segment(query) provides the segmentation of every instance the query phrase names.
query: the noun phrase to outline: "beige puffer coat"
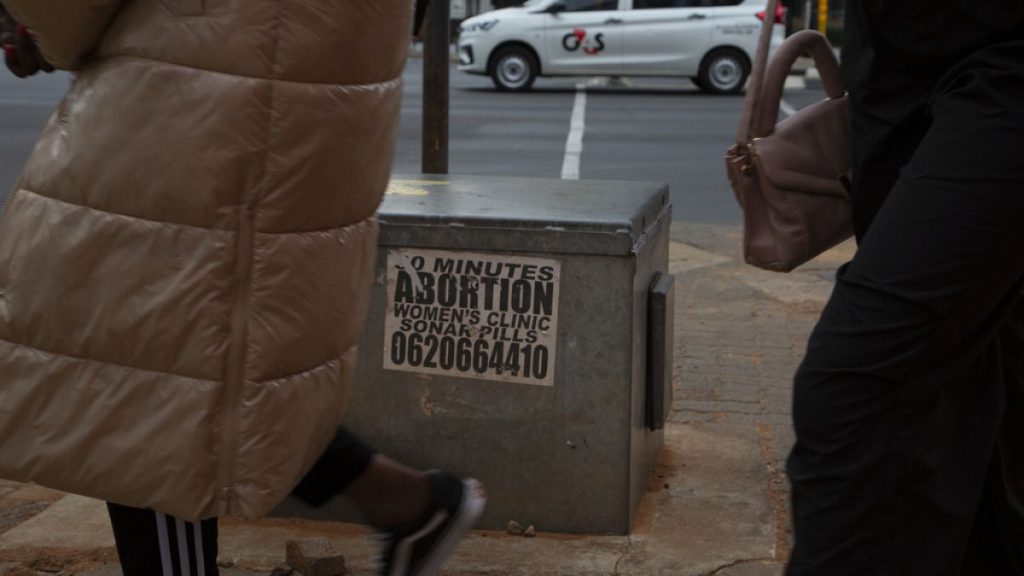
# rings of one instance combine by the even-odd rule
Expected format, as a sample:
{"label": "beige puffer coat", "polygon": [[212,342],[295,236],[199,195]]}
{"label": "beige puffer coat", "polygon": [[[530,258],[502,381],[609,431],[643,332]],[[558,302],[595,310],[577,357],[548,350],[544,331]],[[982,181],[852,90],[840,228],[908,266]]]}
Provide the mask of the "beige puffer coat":
{"label": "beige puffer coat", "polygon": [[0,476],[160,511],[190,520],[226,514],[261,517],[289,492],[333,436],[348,401],[357,340],[364,322],[376,245],[375,211],[387,185],[399,115],[401,79],[410,30],[411,1],[405,0],[2,0],[14,17],[34,30],[48,59],[62,67],[79,69],[70,91],[48,123],[0,220]]}

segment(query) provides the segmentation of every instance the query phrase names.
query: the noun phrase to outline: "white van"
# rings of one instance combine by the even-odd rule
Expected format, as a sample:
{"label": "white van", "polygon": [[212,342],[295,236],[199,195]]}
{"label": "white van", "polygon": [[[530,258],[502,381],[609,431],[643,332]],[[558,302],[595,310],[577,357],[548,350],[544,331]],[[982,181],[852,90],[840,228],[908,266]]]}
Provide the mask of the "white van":
{"label": "white van", "polygon": [[[469,73],[490,75],[498,90],[517,91],[529,90],[537,76],[689,76],[702,90],[713,93],[734,93],[742,89],[749,74],[764,14],[764,0],[530,0],[524,6],[485,13],[465,20],[460,26],[458,44],[459,70]],[[775,13],[774,48],[784,39],[784,8]]]}

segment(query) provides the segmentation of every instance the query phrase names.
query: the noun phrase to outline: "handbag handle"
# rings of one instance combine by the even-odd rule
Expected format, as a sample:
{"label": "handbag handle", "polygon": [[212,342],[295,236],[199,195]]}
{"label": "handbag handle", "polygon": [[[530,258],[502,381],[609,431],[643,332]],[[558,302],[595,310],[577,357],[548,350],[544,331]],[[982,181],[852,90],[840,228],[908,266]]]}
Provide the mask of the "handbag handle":
{"label": "handbag handle", "polygon": [[770,42],[775,22],[775,15],[777,0],[767,0],[761,32],[747,88],[742,115],[738,127],[737,144],[744,146],[752,140],[757,119],[760,115],[758,110],[763,103],[760,97],[764,80],[770,46]]}
{"label": "handbag handle", "polygon": [[817,31],[805,30],[794,34],[786,40],[775,55],[768,67],[762,87],[762,104],[756,114],[751,131],[751,137],[763,137],[774,133],[786,78],[796,60],[801,56],[808,55],[812,57],[820,74],[822,82],[828,97],[833,99],[842,98],[846,93],[841,80],[838,61],[826,37]]}

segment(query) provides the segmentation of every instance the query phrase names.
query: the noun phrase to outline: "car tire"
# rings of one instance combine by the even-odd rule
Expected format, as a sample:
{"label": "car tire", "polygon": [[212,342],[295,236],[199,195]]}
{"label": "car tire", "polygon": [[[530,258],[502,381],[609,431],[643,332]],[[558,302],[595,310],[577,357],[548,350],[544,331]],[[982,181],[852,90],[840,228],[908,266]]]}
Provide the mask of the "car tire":
{"label": "car tire", "polygon": [[746,58],[739,50],[725,48],[712,51],[706,55],[701,64],[698,76],[695,83],[704,91],[715,94],[734,94],[742,90],[746,83],[750,70],[750,66]]}
{"label": "car tire", "polygon": [[530,89],[538,73],[538,66],[534,55],[526,48],[519,46],[510,46],[500,50],[494,57],[490,75],[494,84],[498,90],[514,92],[525,91]]}

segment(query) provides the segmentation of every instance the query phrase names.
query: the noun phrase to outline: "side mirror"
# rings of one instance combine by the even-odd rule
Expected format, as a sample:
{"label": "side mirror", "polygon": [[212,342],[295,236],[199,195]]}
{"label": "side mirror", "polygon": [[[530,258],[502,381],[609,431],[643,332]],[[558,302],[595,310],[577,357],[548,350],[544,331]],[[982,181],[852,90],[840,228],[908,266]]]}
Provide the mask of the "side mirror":
{"label": "side mirror", "polygon": [[551,14],[556,14],[567,11],[568,7],[565,3],[559,1],[552,4],[544,11]]}

